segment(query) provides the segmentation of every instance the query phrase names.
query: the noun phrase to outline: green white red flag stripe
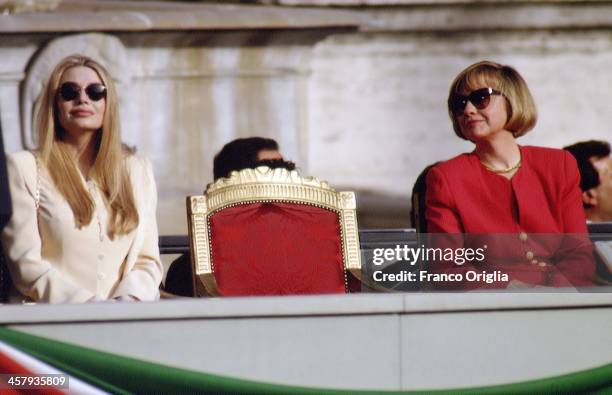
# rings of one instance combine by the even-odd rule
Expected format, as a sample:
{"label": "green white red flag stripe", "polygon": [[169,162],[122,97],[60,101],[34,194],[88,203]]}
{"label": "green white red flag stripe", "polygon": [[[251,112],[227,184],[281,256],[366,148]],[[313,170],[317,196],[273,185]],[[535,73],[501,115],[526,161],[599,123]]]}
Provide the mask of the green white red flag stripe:
{"label": "green white red flag stripe", "polygon": [[66,374],[69,379],[69,390],[55,389],[42,389],[38,390],[32,389],[13,390],[5,389],[0,389],[0,394],[43,394],[48,395],[81,394],[104,395],[108,393],[90,385],[77,378],[55,368],[27,354],[12,346],[0,341],[0,373],[4,374],[21,375],[36,375],[59,374]]}
{"label": "green white red flag stripe", "polygon": [[[60,371],[69,372],[71,381],[75,377],[114,394],[155,393],[277,394],[358,394],[406,394],[423,393],[423,391],[368,391],[352,389],[333,389],[292,386],[258,382],[188,370],[111,353],[29,334],[0,326],[0,340],[6,345],[16,347],[34,357],[56,367]],[[553,377],[549,377],[517,383],[507,383],[485,387],[461,388],[449,390],[427,390],[428,393],[482,394],[533,393],[551,394],[562,393],[612,393],[612,362],[605,365],[586,370]],[[87,391],[73,392],[71,387],[71,393],[91,393]]]}

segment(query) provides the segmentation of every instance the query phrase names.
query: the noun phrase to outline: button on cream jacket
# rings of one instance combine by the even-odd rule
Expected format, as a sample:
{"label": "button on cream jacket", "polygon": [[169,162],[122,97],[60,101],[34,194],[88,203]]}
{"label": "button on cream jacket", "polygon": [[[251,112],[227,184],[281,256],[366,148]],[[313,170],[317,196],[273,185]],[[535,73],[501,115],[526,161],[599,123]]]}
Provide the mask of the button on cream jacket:
{"label": "button on cream jacket", "polygon": [[22,300],[27,297],[37,302],[62,303],[74,303],[130,296],[143,300],[156,300],[159,295],[158,289],[163,271],[159,255],[156,215],[157,192],[151,165],[148,160],[132,155],[126,159],[139,217],[139,223],[136,229],[128,234],[109,239],[107,233],[108,212],[102,198],[102,193],[94,182],[82,179],[97,205],[91,223],[77,230],[70,206],[55,188],[48,173],[42,167],[40,175],[40,206],[36,209],[37,173],[36,159],[31,152],[23,151],[8,155],[7,164],[10,190],[13,206],[13,216],[3,231],[1,237],[10,272],[16,291],[12,301]]}

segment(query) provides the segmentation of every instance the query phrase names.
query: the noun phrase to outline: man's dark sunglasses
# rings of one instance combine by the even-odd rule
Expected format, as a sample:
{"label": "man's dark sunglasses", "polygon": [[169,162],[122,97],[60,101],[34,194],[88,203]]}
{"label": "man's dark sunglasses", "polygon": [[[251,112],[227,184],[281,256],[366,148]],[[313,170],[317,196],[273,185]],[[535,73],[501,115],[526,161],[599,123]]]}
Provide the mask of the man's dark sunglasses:
{"label": "man's dark sunglasses", "polygon": [[262,166],[266,166],[272,169],[281,168],[286,169],[290,171],[297,169],[295,163],[291,161],[287,161],[283,159],[268,159],[266,160],[260,160],[256,161],[254,167]]}
{"label": "man's dark sunglasses", "polygon": [[466,96],[457,96],[452,99],[451,104],[451,110],[454,115],[457,116],[463,113],[468,101],[472,103],[477,109],[481,110],[486,108],[489,104],[491,95],[501,95],[501,92],[488,87],[488,88],[477,89]]}
{"label": "man's dark sunglasses", "polygon": [[[59,95],[61,99],[67,102],[75,99],[80,96],[80,92],[82,88],[78,85],[71,82],[67,82],[62,84],[59,88]],[[106,97],[106,87],[99,83],[93,83],[84,88],[86,95],[93,101],[98,101]]]}

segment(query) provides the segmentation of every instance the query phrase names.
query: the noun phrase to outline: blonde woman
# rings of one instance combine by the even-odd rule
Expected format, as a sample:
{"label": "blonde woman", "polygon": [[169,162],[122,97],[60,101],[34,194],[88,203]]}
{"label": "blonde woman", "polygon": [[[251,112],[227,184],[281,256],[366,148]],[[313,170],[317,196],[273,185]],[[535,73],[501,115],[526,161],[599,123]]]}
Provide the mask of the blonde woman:
{"label": "blonde woman", "polygon": [[100,64],[89,58],[75,55],[65,58],[55,67],[44,90],[36,121],[40,145],[35,152],[24,151],[9,155],[7,159],[9,179],[14,214],[2,233],[2,241],[14,287],[11,299],[53,303],[76,303],[106,300],[155,300],[163,273],[159,255],[156,216],[156,187],[150,163],[123,148],[120,138],[117,98],[110,74]]}
{"label": "blonde woman", "polygon": [[[466,68],[452,82],[447,102],[449,114],[456,136],[474,143],[474,150],[436,165],[427,175],[426,215],[429,233],[473,234],[488,235],[479,246],[488,245],[487,258],[484,262],[446,267],[447,271],[464,274],[470,271],[480,272],[485,270],[505,274],[499,282],[481,284],[465,282],[450,285],[465,288],[481,285],[491,288],[502,288],[508,286],[587,286],[593,284],[593,263],[579,186],[580,178],[575,160],[569,153],[558,149],[519,145],[516,139],[530,131],[535,125],[537,118],[536,106],[525,81],[513,67],[488,61],[481,61]],[[500,248],[492,248],[497,243]]]}

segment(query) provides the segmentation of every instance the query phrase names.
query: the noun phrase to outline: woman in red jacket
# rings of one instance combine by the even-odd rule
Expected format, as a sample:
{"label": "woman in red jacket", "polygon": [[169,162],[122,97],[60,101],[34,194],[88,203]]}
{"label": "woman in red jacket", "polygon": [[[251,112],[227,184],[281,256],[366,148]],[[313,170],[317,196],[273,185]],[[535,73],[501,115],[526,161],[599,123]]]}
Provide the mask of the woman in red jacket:
{"label": "woman in red jacket", "polygon": [[[593,264],[579,186],[579,175],[574,157],[562,150],[520,145],[515,140],[532,129],[537,121],[536,107],[525,81],[514,68],[489,61],[482,61],[468,67],[457,76],[451,86],[447,103],[454,130],[458,136],[475,144],[474,151],[460,155],[436,166],[429,172],[427,180],[426,214],[429,233],[467,233],[468,243],[454,246],[484,248],[485,259],[468,262],[460,265],[452,261],[438,262],[434,265],[436,272],[461,274],[461,281],[440,281],[441,285],[459,288],[488,287],[492,288],[544,286],[583,286],[592,284]],[[496,273],[495,281],[487,282],[467,272],[482,273]]]}

